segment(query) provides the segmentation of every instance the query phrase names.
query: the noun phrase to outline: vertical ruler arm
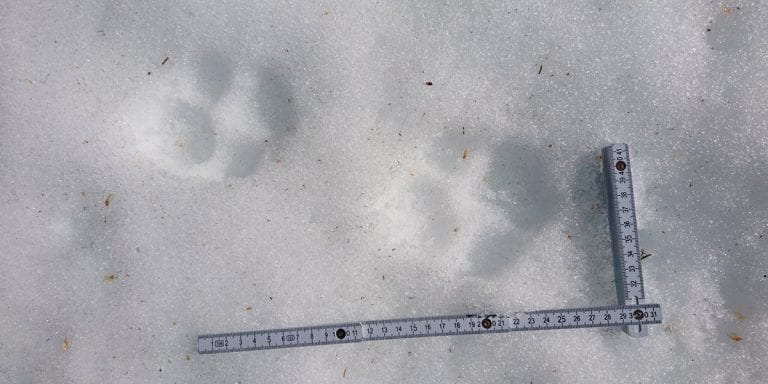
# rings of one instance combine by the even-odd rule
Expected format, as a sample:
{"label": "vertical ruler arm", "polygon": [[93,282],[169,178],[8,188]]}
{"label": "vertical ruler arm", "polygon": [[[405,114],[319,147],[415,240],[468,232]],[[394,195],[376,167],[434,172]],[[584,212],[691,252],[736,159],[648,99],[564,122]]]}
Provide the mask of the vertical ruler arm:
{"label": "vertical ruler arm", "polygon": [[[639,305],[645,303],[644,285],[640,257],[637,224],[629,149],[626,144],[614,144],[603,149],[604,172],[606,179],[609,214],[609,218],[616,283],[619,303],[623,305]],[[625,331],[632,336],[638,337],[647,335],[647,328],[640,325],[624,326]]]}

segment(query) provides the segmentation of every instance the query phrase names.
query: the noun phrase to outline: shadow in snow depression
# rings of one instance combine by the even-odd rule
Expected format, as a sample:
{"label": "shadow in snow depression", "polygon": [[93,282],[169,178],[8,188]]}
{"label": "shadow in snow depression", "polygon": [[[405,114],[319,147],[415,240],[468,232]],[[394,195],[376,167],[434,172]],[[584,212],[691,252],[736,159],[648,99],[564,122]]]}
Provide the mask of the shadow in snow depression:
{"label": "shadow in snow depression", "polygon": [[504,272],[515,258],[526,251],[538,232],[554,219],[561,207],[563,195],[554,183],[550,164],[534,145],[522,142],[518,139],[507,139],[495,149],[486,179],[491,193],[490,202],[503,211],[504,215],[513,226],[509,229],[495,234],[484,240],[478,248],[472,252],[472,271],[479,275],[490,275]]}

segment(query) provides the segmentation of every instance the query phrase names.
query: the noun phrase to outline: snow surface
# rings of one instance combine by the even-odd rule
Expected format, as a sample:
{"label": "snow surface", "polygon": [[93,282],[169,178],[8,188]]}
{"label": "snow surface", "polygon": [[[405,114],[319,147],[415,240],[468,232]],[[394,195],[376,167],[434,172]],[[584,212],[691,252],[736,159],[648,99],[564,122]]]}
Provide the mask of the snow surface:
{"label": "snow surface", "polygon": [[[747,2],[671,1],[650,3],[598,1],[577,2],[440,2],[326,3],[304,2],[1,1],[0,13],[0,382],[8,383],[503,382],[522,383],[625,382],[768,383],[768,264],[764,250],[768,244],[768,23],[768,6]],[[218,355],[196,355],[198,334],[371,319],[484,311],[502,312],[616,303],[599,149],[613,142],[628,142],[632,151],[642,248],[653,255],[643,261],[648,301],[663,304],[665,320],[646,338],[632,339],[615,328],[422,339]]]}

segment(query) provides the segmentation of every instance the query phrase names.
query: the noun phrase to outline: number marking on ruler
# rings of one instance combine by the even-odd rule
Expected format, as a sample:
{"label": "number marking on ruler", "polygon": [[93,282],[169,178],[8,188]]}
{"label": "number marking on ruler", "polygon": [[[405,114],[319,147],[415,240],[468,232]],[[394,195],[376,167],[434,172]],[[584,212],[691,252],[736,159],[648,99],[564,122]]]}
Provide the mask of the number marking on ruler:
{"label": "number marking on ruler", "polygon": [[528,331],[620,326],[631,336],[646,336],[648,325],[662,323],[661,307],[657,304],[646,304],[644,286],[640,261],[636,213],[628,146],[624,144],[616,144],[603,149],[604,169],[608,194],[610,226],[619,305],[597,307],[521,312],[510,315],[476,314],[453,316],[439,316],[359,322],[292,328],[204,335],[198,337],[198,352],[204,354],[363,342],[406,338]]}

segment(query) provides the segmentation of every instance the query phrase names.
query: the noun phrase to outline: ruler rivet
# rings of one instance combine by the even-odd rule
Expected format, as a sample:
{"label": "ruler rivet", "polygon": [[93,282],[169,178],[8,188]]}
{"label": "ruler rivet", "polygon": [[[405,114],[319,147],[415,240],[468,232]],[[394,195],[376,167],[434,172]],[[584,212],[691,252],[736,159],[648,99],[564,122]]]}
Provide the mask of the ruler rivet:
{"label": "ruler rivet", "polygon": [[336,331],[336,335],[338,339],[344,339],[346,335],[346,331],[345,330],[340,328]]}
{"label": "ruler rivet", "polygon": [[643,310],[639,309],[638,309],[633,312],[633,318],[637,320],[641,320],[643,319],[645,315]]}
{"label": "ruler rivet", "polygon": [[490,319],[486,318],[481,322],[482,327],[486,329],[490,329],[492,326],[492,322]]}
{"label": "ruler rivet", "polygon": [[626,168],[626,163],[622,161],[618,161],[615,166],[618,171],[624,171]]}

